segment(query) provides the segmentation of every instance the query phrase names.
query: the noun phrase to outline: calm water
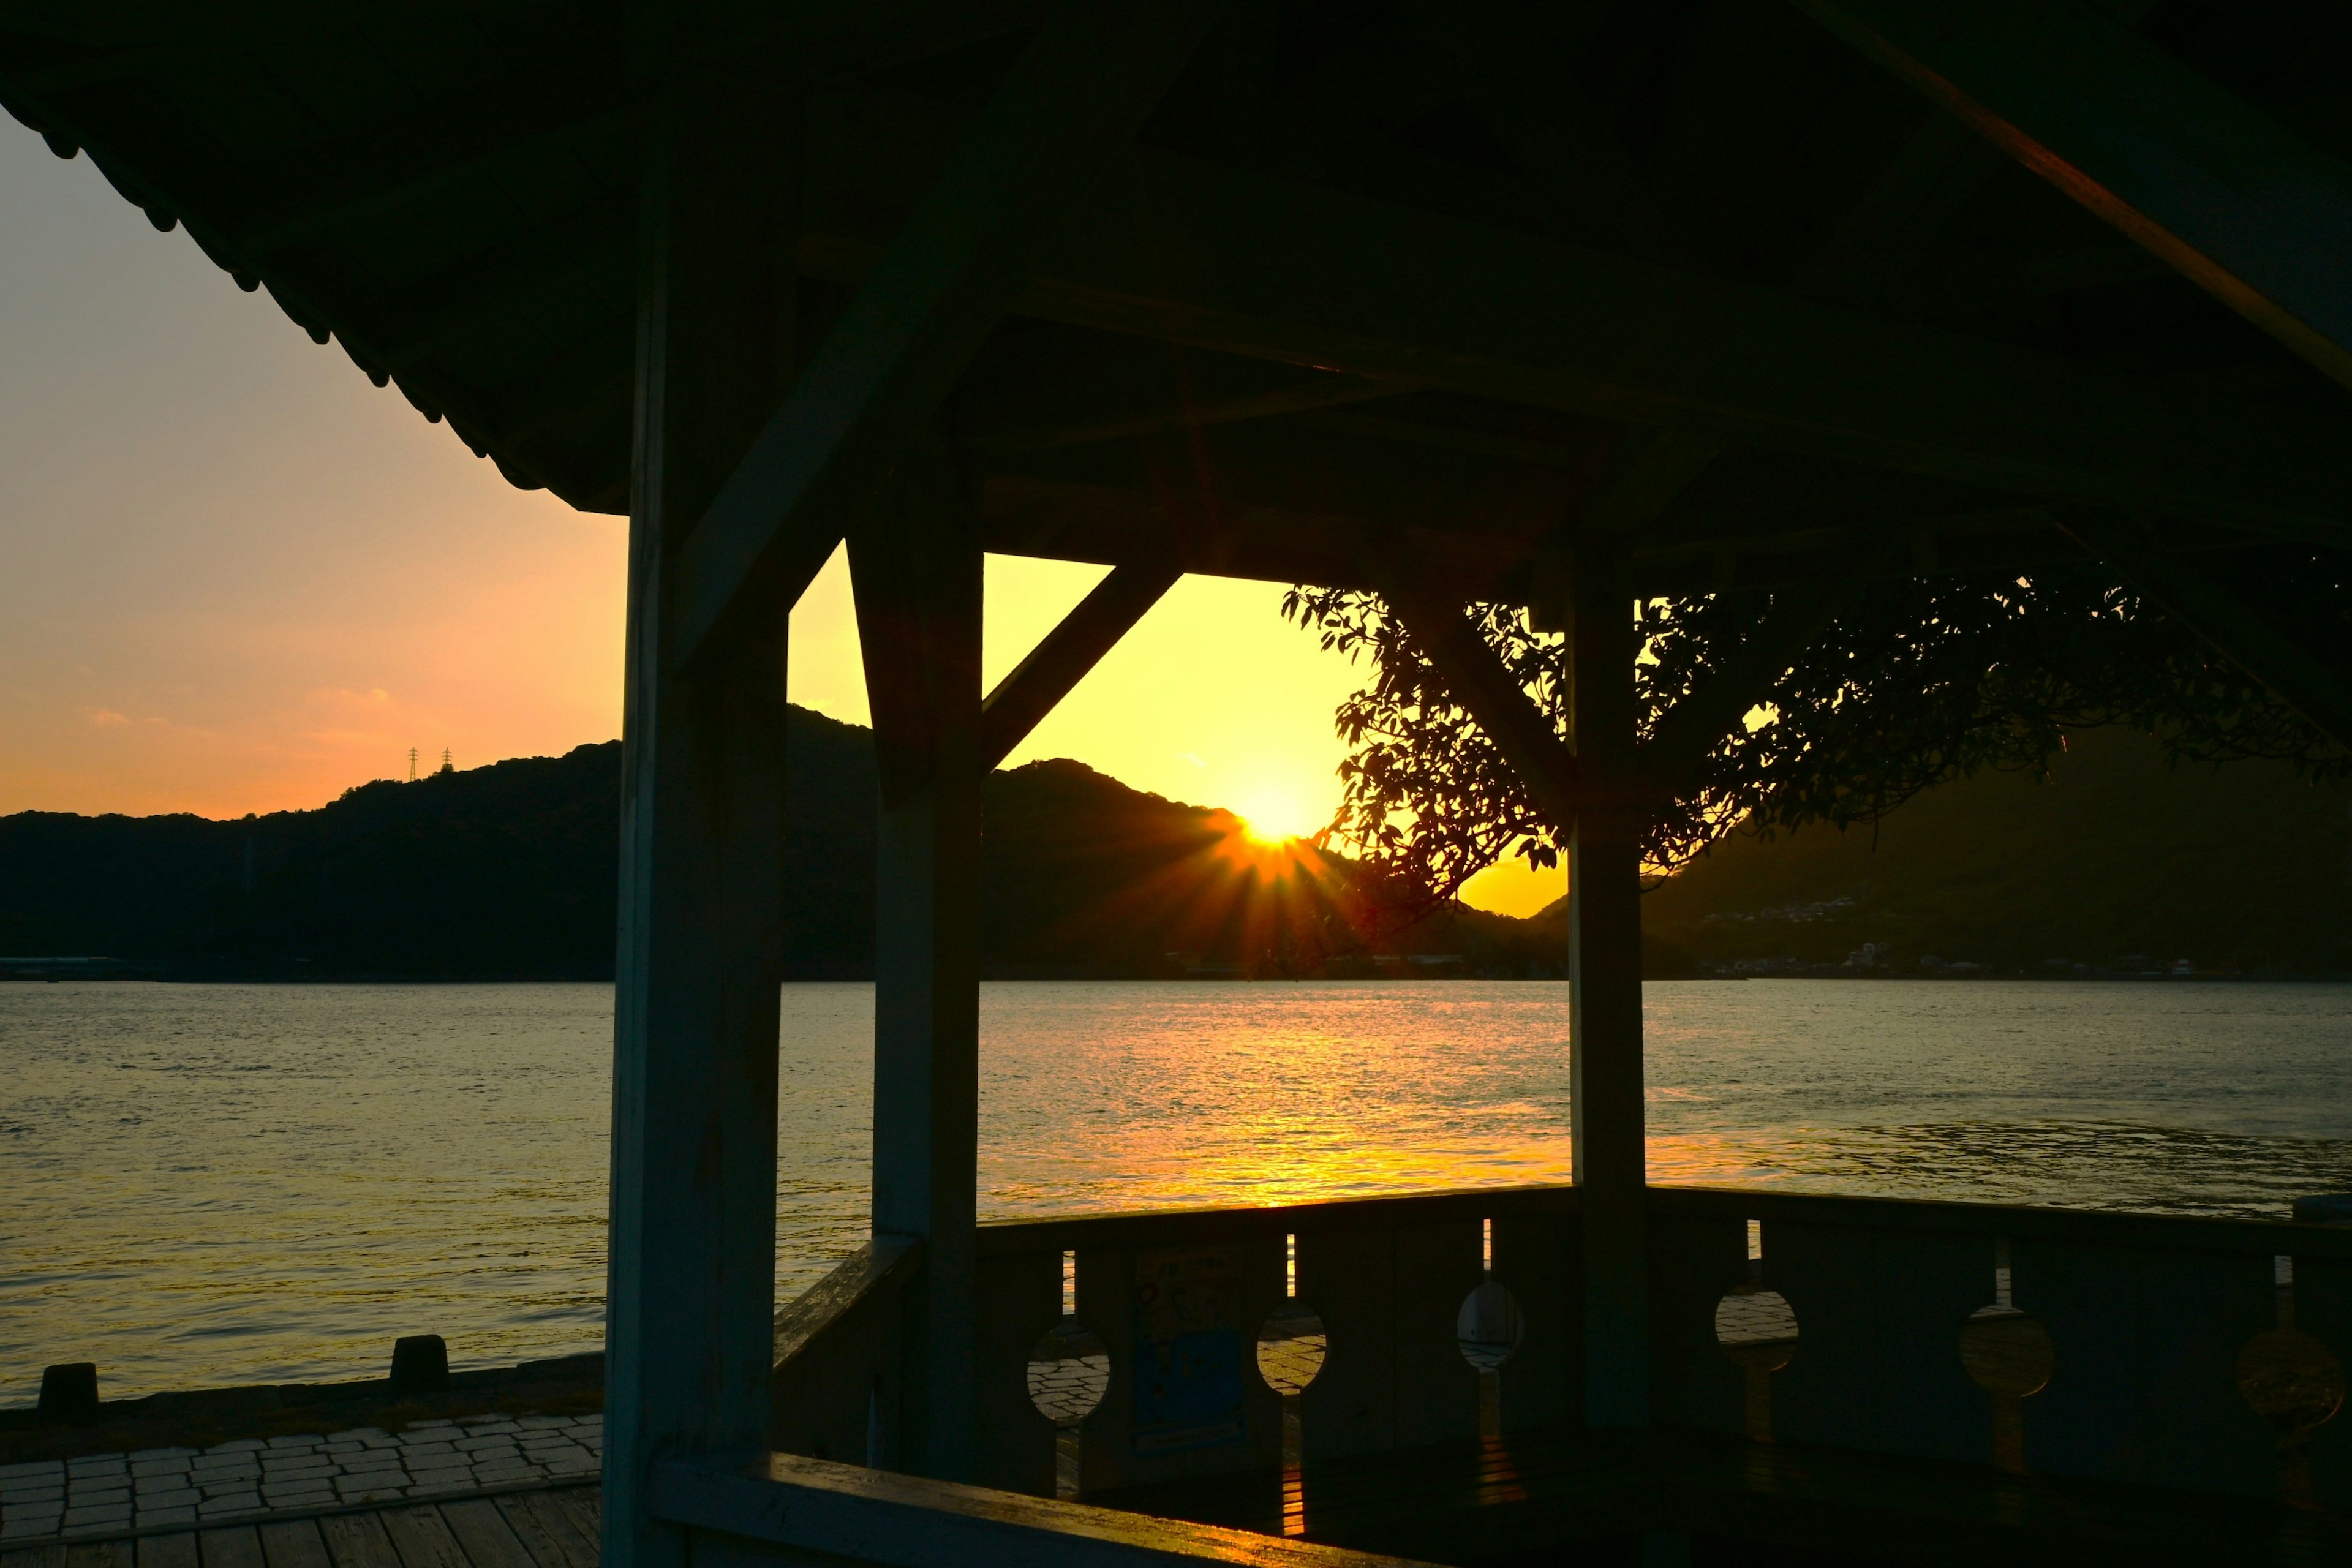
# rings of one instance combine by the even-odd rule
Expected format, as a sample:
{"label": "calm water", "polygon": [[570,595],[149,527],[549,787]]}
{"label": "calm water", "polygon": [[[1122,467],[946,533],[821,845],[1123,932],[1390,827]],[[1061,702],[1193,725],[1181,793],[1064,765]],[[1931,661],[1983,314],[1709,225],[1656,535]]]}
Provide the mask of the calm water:
{"label": "calm water", "polygon": [[[601,1336],[610,987],[0,985],[0,1405],[30,1402],[45,1363],[95,1359],[109,1395],[230,1382],[363,1375],[380,1371],[398,1333],[441,1331],[460,1365],[594,1348]],[[1652,1178],[2205,1213],[2282,1215],[2294,1193],[2352,1189],[2352,986],[1748,983],[1649,987]],[[1545,984],[1001,984],[983,989],[982,1194],[990,1216],[1150,1205],[1250,1204],[1463,1184],[1568,1179],[1567,988]],[[865,1200],[871,990],[849,984],[786,991],[779,1223],[780,1290],[796,1292],[856,1239]]]}

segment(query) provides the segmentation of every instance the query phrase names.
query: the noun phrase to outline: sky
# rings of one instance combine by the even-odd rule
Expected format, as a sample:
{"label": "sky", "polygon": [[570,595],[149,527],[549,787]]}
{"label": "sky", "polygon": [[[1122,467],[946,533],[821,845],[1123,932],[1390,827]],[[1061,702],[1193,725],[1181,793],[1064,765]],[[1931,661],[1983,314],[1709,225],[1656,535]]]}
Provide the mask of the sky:
{"label": "sky", "polygon": [[[180,233],[160,234],[83,159],[58,161],[31,132],[0,120],[0,815],[25,810],[226,816],[317,805],[357,784],[437,765],[445,747],[460,768],[613,738],[619,730],[625,522],[518,489],[390,389],[375,389],[337,347],[316,345],[261,293],[243,294]],[[1362,674],[1279,616],[1276,584],[1184,578],[1007,761],[1073,756],[1141,790],[1241,812],[1263,831],[1308,832],[1328,819],[1339,796],[1332,713]],[[791,700],[848,721],[867,718],[845,563],[838,553],[793,613]],[[995,681],[1101,576],[1101,568],[992,555],[988,560],[984,679]],[[1559,895],[1563,879],[1507,868],[1485,874],[1466,893],[1480,906],[1526,914]]]}

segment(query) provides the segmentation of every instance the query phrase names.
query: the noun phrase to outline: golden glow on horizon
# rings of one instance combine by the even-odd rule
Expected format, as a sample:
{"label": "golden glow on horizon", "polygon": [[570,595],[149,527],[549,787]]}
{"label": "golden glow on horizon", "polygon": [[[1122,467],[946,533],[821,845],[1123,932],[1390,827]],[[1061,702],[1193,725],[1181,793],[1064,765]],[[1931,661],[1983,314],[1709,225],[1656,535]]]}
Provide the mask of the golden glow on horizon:
{"label": "golden glow on horizon", "polygon": [[1274,845],[1310,837],[1328,822],[1328,813],[1320,818],[1305,809],[1292,793],[1277,787],[1255,789],[1233,804],[1230,808],[1242,824],[1244,833],[1256,843]]}

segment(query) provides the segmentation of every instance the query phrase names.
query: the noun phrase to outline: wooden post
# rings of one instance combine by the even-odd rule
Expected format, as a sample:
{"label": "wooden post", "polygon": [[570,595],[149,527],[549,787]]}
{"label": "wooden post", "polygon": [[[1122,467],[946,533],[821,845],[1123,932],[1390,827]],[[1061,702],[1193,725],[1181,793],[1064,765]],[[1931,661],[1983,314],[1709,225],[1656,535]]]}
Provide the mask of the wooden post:
{"label": "wooden post", "polygon": [[1584,1419],[1593,1428],[1646,1425],[1649,1407],[1644,1122],[1639,867],[1643,821],[1634,778],[1636,740],[1633,682],[1636,641],[1630,600],[1608,562],[1588,553],[1577,561],[1571,595],[1571,735],[1585,794],[1575,820],[1570,850],[1571,1112],[1573,1173],[1583,1204]]}
{"label": "wooden post", "polygon": [[881,1410],[877,1461],[937,1479],[965,1480],[973,1476],[975,1310],[977,1045],[982,756],[982,559],[975,510],[960,470],[935,450],[910,453],[879,499],[850,530],[850,563],[876,741],[880,798],[877,866],[873,1226],[877,1236],[920,1237],[926,1250],[907,1305],[904,1391],[898,1410]]}
{"label": "wooden post", "polygon": [[607,1568],[678,1568],[686,1560],[685,1535],[649,1519],[646,1489],[656,1464],[683,1456],[765,1449],[772,1329],[784,757],[784,604],[773,604],[683,674],[675,655],[675,569],[685,538],[781,395],[792,362],[794,110],[764,82],[698,75],[671,81],[654,117],[645,178],[627,622],[610,1214],[603,1554]]}

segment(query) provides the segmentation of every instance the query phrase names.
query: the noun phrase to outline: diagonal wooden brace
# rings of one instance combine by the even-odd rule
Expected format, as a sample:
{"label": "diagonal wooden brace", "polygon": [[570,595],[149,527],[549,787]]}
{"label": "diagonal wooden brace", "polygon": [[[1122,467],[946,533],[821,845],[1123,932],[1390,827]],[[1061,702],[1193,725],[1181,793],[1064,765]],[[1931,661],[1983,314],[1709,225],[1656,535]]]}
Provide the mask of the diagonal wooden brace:
{"label": "diagonal wooden brace", "polygon": [[1517,773],[1539,808],[1563,835],[1570,828],[1587,793],[1573,751],[1492,649],[1463,606],[1426,588],[1428,579],[1416,552],[1401,539],[1378,539],[1363,531],[1355,542],[1360,561],[1387,603],[1441,675],[1454,699],[1473,716]]}
{"label": "diagonal wooden brace", "polygon": [[1181,574],[1176,566],[1131,563],[1115,568],[986,696],[982,713],[981,761],[983,771],[996,768],[1172,586]]}

